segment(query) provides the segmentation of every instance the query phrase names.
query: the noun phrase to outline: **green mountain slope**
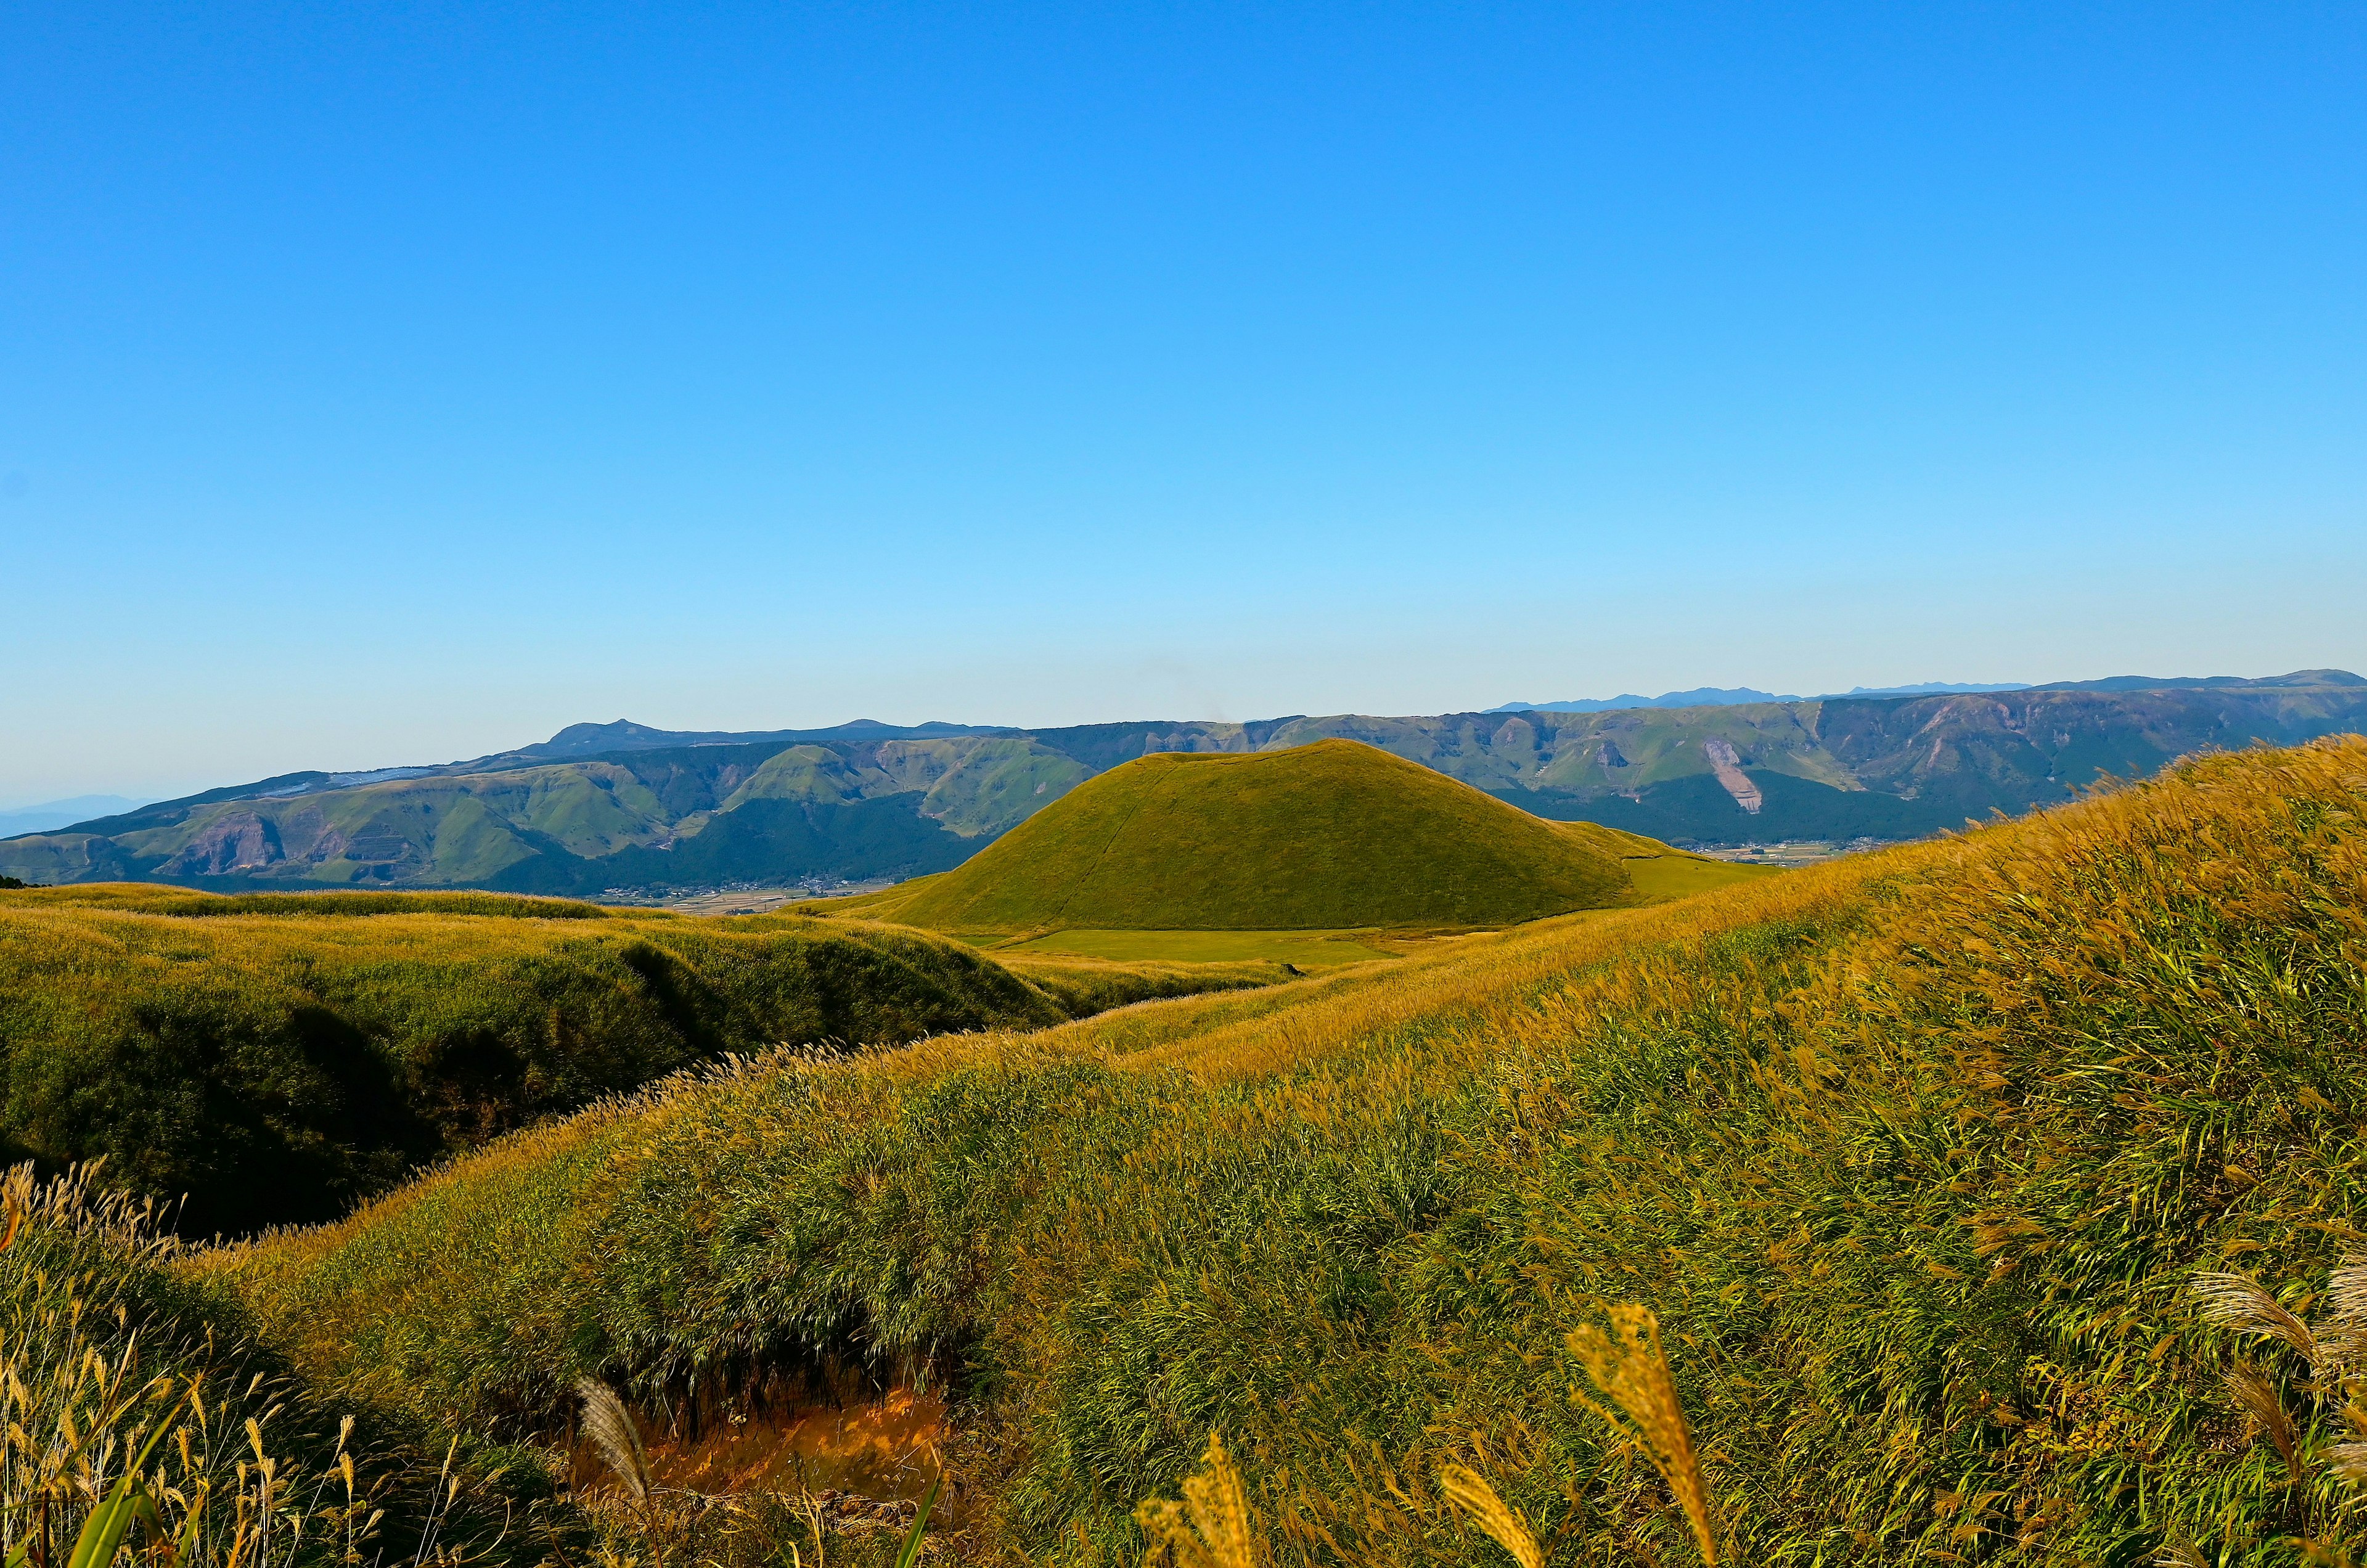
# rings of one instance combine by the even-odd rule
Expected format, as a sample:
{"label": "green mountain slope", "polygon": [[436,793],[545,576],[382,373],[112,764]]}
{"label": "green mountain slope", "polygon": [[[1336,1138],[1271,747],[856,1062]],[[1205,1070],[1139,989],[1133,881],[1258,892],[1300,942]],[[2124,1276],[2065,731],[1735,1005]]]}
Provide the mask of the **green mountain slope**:
{"label": "green mountain slope", "polygon": [[922,875],[957,864],[983,840],[1091,775],[1083,764],[1025,739],[957,736],[830,745],[816,742],[646,748],[567,762],[532,762],[492,771],[392,770],[404,775],[339,786],[335,775],[300,775],[152,807],[70,831],[0,840],[0,872],[41,885],[147,878],[219,889],[283,886],[469,886],[564,896],[653,886]]}
{"label": "green mountain slope", "polygon": [[1421,766],[1353,741],[1327,740],[1285,750],[1240,754],[1161,753],[1126,763],[1075,789],[962,865],[868,911],[879,917],[946,931],[1012,931],[1040,928],[1242,930],[1510,923],[1619,901],[1632,890],[1617,862],[1579,837]]}
{"label": "green mountain slope", "polygon": [[1143,1559],[1132,1508],[1190,1470],[1214,1427],[1240,1460],[1272,1568],[1429,1568],[1506,1560],[1437,1500],[1443,1463],[1479,1466],[1565,1563],[1696,1562],[1684,1522],[1637,1448],[1570,1396],[1593,1392],[1569,1338],[1611,1302],[1656,1311],[1731,1563],[2273,1564],[2367,1554],[2367,1504],[2341,1451],[2350,1389],[2270,1311],[2239,1334],[2195,1309],[2196,1270],[2241,1270],[2296,1316],[2339,1328],[2367,1160],[2361,933],[2367,929],[2367,742],[2190,762],[2156,783],[1953,839],[1833,863],[1683,903],[1537,923],[1391,968],[1141,1008],[1034,1034],[936,1040],[852,1061],[764,1061],[553,1125],[408,1185],[348,1223],[198,1258],[322,1390],[391,1402],[452,1430],[564,1441],[579,1376],[605,1375],[657,1412],[696,1377],[715,1426],[775,1388],[774,1370],[822,1363],[948,1377],[967,1427],[951,1444],[980,1559],[1110,1568]]}

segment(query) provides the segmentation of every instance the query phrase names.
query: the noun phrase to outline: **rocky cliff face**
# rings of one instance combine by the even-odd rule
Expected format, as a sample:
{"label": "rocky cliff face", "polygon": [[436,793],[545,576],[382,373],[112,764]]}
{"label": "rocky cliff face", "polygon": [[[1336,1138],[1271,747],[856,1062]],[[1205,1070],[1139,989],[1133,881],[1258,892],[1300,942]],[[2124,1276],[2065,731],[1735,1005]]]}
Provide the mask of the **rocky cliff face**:
{"label": "rocky cliff face", "polygon": [[1742,770],[1740,758],[1731,742],[1722,736],[1711,736],[1704,743],[1704,750],[1716,779],[1745,814],[1755,816],[1761,812],[1764,799],[1762,792]]}
{"label": "rocky cliff face", "polygon": [[156,868],[158,875],[169,877],[217,876],[260,870],[283,858],[277,833],[272,824],[250,810],[228,812],[214,818],[182,847]]}

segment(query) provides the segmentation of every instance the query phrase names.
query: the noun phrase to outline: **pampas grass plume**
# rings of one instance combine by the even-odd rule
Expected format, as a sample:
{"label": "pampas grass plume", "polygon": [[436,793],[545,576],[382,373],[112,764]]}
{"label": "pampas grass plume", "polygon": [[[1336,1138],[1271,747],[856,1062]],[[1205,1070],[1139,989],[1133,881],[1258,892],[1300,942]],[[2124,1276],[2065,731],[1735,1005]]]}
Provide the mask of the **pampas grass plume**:
{"label": "pampas grass plume", "polygon": [[1505,1504],[1484,1478],[1465,1467],[1450,1464],[1441,1468],[1440,1486],[1448,1502],[1465,1513],[1514,1558],[1520,1568],[1543,1568],[1544,1555],[1535,1537],[1520,1516]]}
{"label": "pampas grass plume", "polygon": [[1211,1431],[1201,1471],[1183,1482],[1184,1502],[1152,1498],[1138,1506],[1135,1517],[1150,1541],[1146,1562],[1155,1562],[1162,1551],[1171,1554],[1176,1568],[1256,1568],[1258,1551],[1248,1511],[1245,1485],[1218,1433]]}
{"label": "pampas grass plume", "polygon": [[603,1460],[638,1502],[645,1502],[651,1488],[651,1475],[646,1451],[636,1427],[618,1395],[604,1382],[585,1377],[576,1386],[583,1405],[583,1429]]}
{"label": "pampas grass plume", "polygon": [[1581,1362],[1597,1389],[1615,1404],[1625,1418],[1580,1393],[1574,1397],[1641,1448],[1664,1478],[1690,1522],[1704,1562],[1714,1568],[1718,1560],[1706,1491],[1662,1346],[1655,1315],[1641,1304],[1630,1303],[1610,1308],[1611,1332],[1588,1323],[1568,1336],[1569,1351]]}

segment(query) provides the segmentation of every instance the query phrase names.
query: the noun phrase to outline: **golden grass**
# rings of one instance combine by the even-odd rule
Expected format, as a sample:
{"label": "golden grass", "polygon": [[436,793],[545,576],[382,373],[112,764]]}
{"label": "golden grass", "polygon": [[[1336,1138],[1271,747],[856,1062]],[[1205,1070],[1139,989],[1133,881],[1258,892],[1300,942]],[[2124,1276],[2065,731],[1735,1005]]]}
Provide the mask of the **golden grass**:
{"label": "golden grass", "polygon": [[1258,1568],[1263,1559],[1260,1538],[1251,1524],[1244,1483],[1217,1434],[1211,1432],[1199,1471],[1182,1481],[1183,1501],[1152,1498],[1139,1505],[1134,1517],[1151,1544],[1146,1562],[1156,1562],[1163,1558],[1176,1568]]}
{"label": "golden grass", "polygon": [[0,1526],[12,1564],[62,1563],[71,1544],[73,1568],[105,1568],[130,1549],[160,1568],[274,1568],[277,1563],[459,1565],[481,1560],[490,1547],[481,1531],[449,1528],[474,1505],[448,1464],[422,1489],[415,1456],[382,1450],[357,1463],[350,1416],[327,1433],[300,1424],[318,1416],[266,1370],[249,1371],[230,1344],[172,1301],[156,1269],[176,1251],[148,1207],[120,1193],[94,1192],[84,1171],[41,1183],[22,1165],[0,1180],[11,1220],[0,1254]]}
{"label": "golden grass", "polygon": [[143,887],[96,886],[0,895],[0,1140],[54,1165],[106,1156],[117,1179],[158,1198],[188,1198],[186,1223],[194,1234],[333,1216],[428,1161],[718,1054],[788,1043],[866,1044],[986,1027],[1030,1028],[1150,998],[1262,985],[1285,977],[1278,964],[1196,965],[1029,957],[1006,964],[920,931],[789,917],[705,919],[490,895],[386,894],[216,896]]}
{"label": "golden grass", "polygon": [[1568,1346],[1599,1392],[1616,1407],[1616,1412],[1578,1393],[1572,1396],[1607,1422],[1622,1438],[1640,1448],[1660,1473],[1687,1518],[1704,1562],[1715,1568],[1718,1557],[1708,1497],[1653,1314],[1640,1304],[1629,1303],[1610,1308],[1610,1331],[1591,1322],[1580,1325],[1569,1334]]}
{"label": "golden grass", "polygon": [[1463,1512],[1512,1555],[1519,1568],[1544,1568],[1545,1553],[1526,1522],[1505,1503],[1483,1477],[1463,1466],[1449,1463],[1440,1468],[1441,1493],[1450,1504]]}

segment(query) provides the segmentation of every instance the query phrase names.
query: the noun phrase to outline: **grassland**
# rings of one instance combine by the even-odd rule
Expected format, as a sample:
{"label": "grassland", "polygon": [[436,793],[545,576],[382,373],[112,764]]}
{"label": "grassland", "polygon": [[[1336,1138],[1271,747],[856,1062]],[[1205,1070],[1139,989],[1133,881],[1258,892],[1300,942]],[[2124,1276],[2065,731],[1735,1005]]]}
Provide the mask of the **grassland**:
{"label": "grassland", "polygon": [[1281,978],[1274,964],[1203,969],[1026,959],[1015,969],[922,932],[782,916],[715,921],[487,894],[205,895],[150,886],[107,885],[0,895],[0,1150],[54,1168],[105,1156],[111,1179],[146,1195],[189,1199],[183,1223],[194,1233],[333,1216],[425,1163],[715,1055],[793,1043],[854,1045],[968,1030],[1039,1026],[1141,998]]}
{"label": "grassland", "polygon": [[1193,964],[1268,961],[1305,968],[1365,962],[1395,956],[1391,951],[1358,940],[1376,934],[1369,929],[1336,931],[1241,931],[1068,930],[995,950],[1003,958],[1037,953],[1079,954],[1125,961],[1161,960]]}
{"label": "grassland", "polygon": [[[946,1039],[833,1062],[782,1055],[689,1077],[501,1142],[331,1225],[196,1256],[183,1269],[193,1288],[228,1292],[323,1395],[486,1438],[535,1438],[560,1422],[575,1376],[604,1374],[649,1404],[730,1402],[773,1369],[826,1361],[951,1379],[962,1398],[986,1554],[1080,1565],[1135,1560],[1134,1504],[1190,1469],[1213,1426],[1240,1456],[1276,1564],[1449,1564],[1492,1551],[1438,1499],[1442,1462],[1492,1476],[1559,1562],[1693,1561],[1688,1529],[1653,1469],[1571,1400],[1583,1382],[1569,1337],[1610,1301],[1648,1303],[1662,1321],[1730,1562],[2089,1563],[2339,1562],[2367,1547],[2367,1519],[2344,1472],[2345,1393],[2279,1339],[2235,1335],[2190,1305],[2196,1269],[2240,1269],[2303,1314],[2347,1252],[2364,1246],[2367,974],[2367,741],[2188,762],[2155,783],[2031,819],[1644,908],[1568,917],[1283,987],[1145,1005],[1044,1031]],[[2223,1380],[2244,1367],[2250,1416]]]}
{"label": "grassland", "polygon": [[9,1438],[0,1450],[0,1521],[18,1563],[107,1563],[109,1554],[86,1543],[109,1502],[143,1479],[126,1545],[146,1560],[184,1568],[265,1568],[267,1564],[391,1562],[460,1564],[497,1556],[515,1528],[533,1520],[538,1543],[555,1543],[573,1521],[530,1468],[494,1477],[449,1463],[455,1450],[392,1416],[361,1425],[312,1403],[275,1358],[173,1274],[176,1247],[147,1206],[73,1176],[40,1183],[21,1165],[0,1182],[8,1217],[0,1247],[0,1416]]}

